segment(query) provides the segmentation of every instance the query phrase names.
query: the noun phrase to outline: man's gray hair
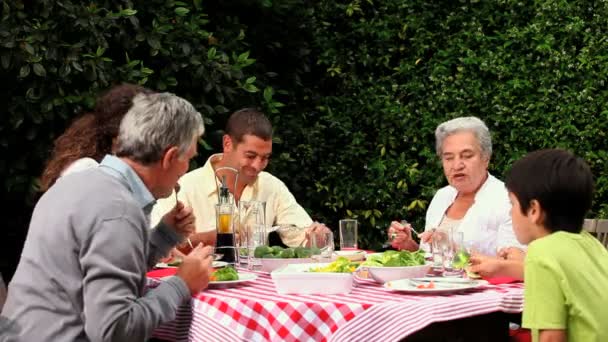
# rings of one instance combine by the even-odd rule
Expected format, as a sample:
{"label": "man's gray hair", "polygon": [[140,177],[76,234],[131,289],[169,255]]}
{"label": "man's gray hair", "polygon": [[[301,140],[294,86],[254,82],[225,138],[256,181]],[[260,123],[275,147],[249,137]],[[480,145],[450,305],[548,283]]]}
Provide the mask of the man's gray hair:
{"label": "man's gray hair", "polygon": [[488,128],[484,122],[478,118],[473,116],[463,117],[453,119],[442,123],[437,127],[435,132],[436,142],[436,151],[438,156],[441,157],[442,153],[442,146],[445,138],[453,134],[465,131],[469,131],[473,133],[480,145],[482,155],[486,157],[489,160],[492,154],[492,145],[491,136]]}
{"label": "man's gray hair", "polygon": [[159,161],[169,147],[175,146],[179,147],[179,155],[183,156],[190,147],[194,139],[204,134],[204,124],[201,114],[186,100],[170,93],[153,93],[151,94],[138,94],[133,100],[132,107],[125,115],[121,123],[118,137],[116,155],[120,157],[127,157],[144,165],[148,165]]}

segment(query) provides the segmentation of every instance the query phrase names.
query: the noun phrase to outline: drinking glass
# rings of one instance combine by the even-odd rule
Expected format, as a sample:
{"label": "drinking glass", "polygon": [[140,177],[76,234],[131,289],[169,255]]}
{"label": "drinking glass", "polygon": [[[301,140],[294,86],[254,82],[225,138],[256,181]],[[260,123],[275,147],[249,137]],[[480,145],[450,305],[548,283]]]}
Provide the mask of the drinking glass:
{"label": "drinking glass", "polygon": [[217,232],[216,249],[216,253],[224,255],[220,260],[233,264],[237,262],[237,253],[235,245],[235,239],[233,227],[234,206],[231,204],[215,204],[216,214],[216,228]]}
{"label": "drinking glass", "polygon": [[358,222],[354,219],[343,219],[339,221],[340,246],[340,250],[358,250],[357,238]]}
{"label": "drinking glass", "polygon": [[248,232],[247,237],[247,243],[246,247],[248,252],[247,255],[247,263],[248,269],[255,270],[260,269],[262,265],[259,259],[254,257],[254,252],[257,247],[267,245],[268,243],[268,227],[264,224],[253,224]]}
{"label": "drinking glass", "polygon": [[[313,249],[313,253],[312,258],[320,262],[330,262],[334,251],[334,236],[332,232],[323,231],[325,232],[320,232],[312,233],[310,237],[310,245]],[[320,250],[318,252],[314,251],[314,248],[318,248]]]}
{"label": "drinking glass", "polygon": [[468,253],[463,242],[463,232],[459,231],[456,229],[452,229],[449,233],[449,242],[444,252],[444,268],[443,277],[462,277],[464,273],[462,268],[457,263],[455,266],[455,261],[461,261],[456,259],[458,253]]}
{"label": "drinking glass", "polygon": [[265,202],[257,201],[239,201],[239,207],[237,235],[237,246],[239,253],[239,263],[246,264],[250,261],[250,255],[253,255],[253,250],[251,250],[249,241],[252,237],[254,231],[253,227],[257,225],[265,225]]}
{"label": "drinking glass", "polygon": [[445,230],[433,229],[432,234],[430,245],[431,245],[431,259],[432,263],[431,270],[433,275],[442,275],[444,271],[444,267],[445,263],[444,261],[446,252],[449,247],[449,232]]}

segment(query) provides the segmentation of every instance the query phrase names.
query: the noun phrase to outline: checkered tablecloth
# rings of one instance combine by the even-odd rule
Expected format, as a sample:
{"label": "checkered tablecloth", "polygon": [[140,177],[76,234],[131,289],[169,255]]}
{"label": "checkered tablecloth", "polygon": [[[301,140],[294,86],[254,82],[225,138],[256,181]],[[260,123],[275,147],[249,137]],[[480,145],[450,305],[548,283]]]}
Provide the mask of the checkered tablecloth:
{"label": "checkered tablecloth", "polygon": [[176,320],[162,326],[155,331],[155,337],[173,341],[365,341],[373,340],[397,341],[435,322],[445,321],[500,311],[512,313],[522,312],[523,306],[523,284],[492,285],[480,290],[448,295],[414,295],[390,291],[371,281],[358,280],[351,293],[344,295],[284,295],[276,293],[273,281],[268,274],[253,272],[259,276],[256,280],[230,288],[208,289],[195,296],[190,304],[180,308]]}

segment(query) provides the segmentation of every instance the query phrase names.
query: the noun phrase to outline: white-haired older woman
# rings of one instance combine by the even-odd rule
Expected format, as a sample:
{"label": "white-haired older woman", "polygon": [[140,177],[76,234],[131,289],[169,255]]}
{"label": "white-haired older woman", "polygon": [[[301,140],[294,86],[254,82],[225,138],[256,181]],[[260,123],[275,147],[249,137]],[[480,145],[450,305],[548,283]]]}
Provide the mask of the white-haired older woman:
{"label": "white-haired older woman", "polygon": [[[435,131],[437,154],[441,160],[445,176],[449,184],[437,191],[430,204],[426,214],[425,232],[420,235],[421,242],[430,242],[433,230],[447,231],[452,230],[462,232],[464,241],[478,252],[488,255],[504,254],[511,247],[522,247],[517,241],[513,232],[510,214],[511,205],[503,182],[488,173],[488,166],[492,153],[492,145],[490,133],[483,121],[476,117],[460,117],[440,124]],[[417,250],[419,246],[412,238],[410,225],[403,225],[397,222],[392,222],[388,230],[389,238],[393,237],[392,246],[397,249]]]}

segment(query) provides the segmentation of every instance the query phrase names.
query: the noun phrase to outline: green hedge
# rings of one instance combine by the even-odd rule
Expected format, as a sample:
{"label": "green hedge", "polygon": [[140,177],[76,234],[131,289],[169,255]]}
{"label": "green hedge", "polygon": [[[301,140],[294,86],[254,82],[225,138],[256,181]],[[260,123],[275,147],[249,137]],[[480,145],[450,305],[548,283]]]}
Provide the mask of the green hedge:
{"label": "green hedge", "polygon": [[339,218],[351,216],[362,220],[364,245],[375,246],[385,238],[383,232],[390,220],[405,217],[422,229],[426,206],[435,190],[446,184],[434,151],[433,131],[437,124],[454,116],[475,115],[485,120],[493,134],[495,151],[490,168],[495,175],[502,178],[513,161],[529,151],[545,147],[561,147],[570,149],[588,160],[596,177],[597,193],[591,216],[608,214],[608,184],[606,142],[608,123],[606,80],[608,76],[608,41],[605,37],[608,15],[606,4],[583,1],[538,1],[531,3],[516,1],[323,1],[313,9],[311,26],[313,55],[321,69],[315,89],[319,96],[300,123],[312,127],[287,138],[302,171],[294,175],[306,188],[307,205],[335,225]]}
{"label": "green hedge", "polygon": [[591,216],[608,215],[608,190],[606,140],[608,117],[606,87],[608,48],[604,30],[608,25],[607,5],[585,1],[484,1],[305,1],[301,0],[167,1],[4,1],[0,26],[0,74],[4,80],[0,96],[6,109],[0,128],[0,171],[7,197],[21,202],[34,188],[52,141],[78,112],[91,107],[95,94],[118,81],[138,82],[154,89],[172,91],[191,100],[207,119],[208,129],[199,164],[217,144],[227,112],[246,105],[261,105],[270,115],[277,129],[274,158],[269,169],[284,180],[314,217],[336,228],[339,218],[355,217],[361,221],[362,246],[374,248],[386,239],[384,229],[392,219],[406,218],[422,228],[426,207],[435,190],[446,184],[434,151],[433,131],[437,124],[452,117],[475,114],[487,122],[494,136],[494,152],[490,171],[501,178],[512,162],[528,151],[544,147],[566,147],[589,160],[597,180],[597,196]]}
{"label": "green hedge", "polygon": [[217,34],[211,30],[214,26],[199,1],[190,2],[153,0],[149,1],[104,1],[92,2],[70,1],[23,1],[3,2],[3,14],[0,29],[0,55],[2,80],[11,80],[3,84],[1,99],[7,109],[7,118],[0,127],[0,151],[5,157],[0,164],[0,175],[8,192],[22,193],[29,189],[35,189],[35,177],[40,173],[42,162],[47,156],[52,141],[76,114],[91,108],[98,93],[118,82],[138,83],[153,89],[171,91],[189,99],[201,112],[209,123],[222,119],[236,106],[257,102],[271,109],[280,104],[273,100],[274,89],[264,87],[265,83],[256,77],[252,66],[255,62],[244,41],[245,33],[238,25],[228,25]]}

